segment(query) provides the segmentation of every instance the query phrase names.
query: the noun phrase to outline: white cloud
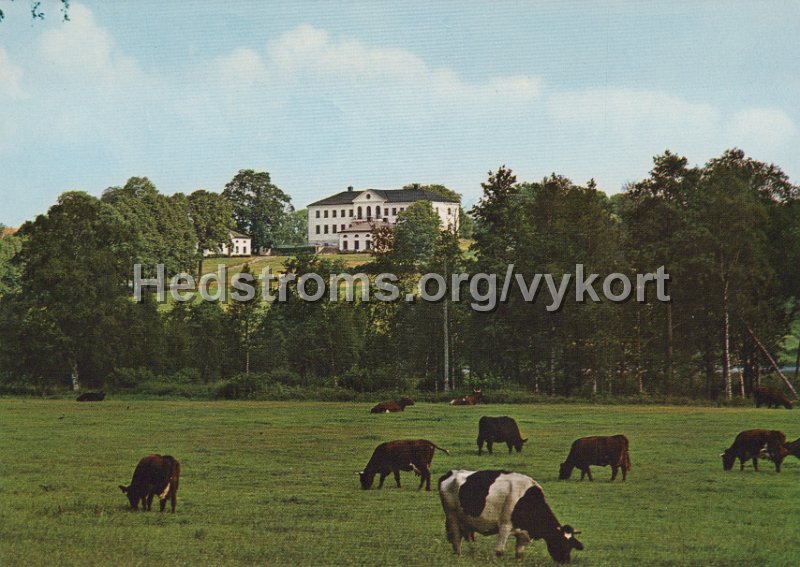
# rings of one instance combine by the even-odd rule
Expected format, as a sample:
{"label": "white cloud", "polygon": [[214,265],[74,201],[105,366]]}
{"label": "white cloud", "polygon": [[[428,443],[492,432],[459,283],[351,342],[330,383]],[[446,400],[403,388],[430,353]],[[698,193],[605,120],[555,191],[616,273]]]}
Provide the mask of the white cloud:
{"label": "white cloud", "polygon": [[251,50],[239,49],[217,61],[220,79],[225,82],[237,81],[248,85],[267,76],[274,88],[313,82],[313,89],[337,101],[344,107],[352,106],[361,107],[362,97],[378,100],[385,96],[391,103],[411,99],[416,103],[434,102],[458,105],[528,103],[536,99],[540,91],[539,78],[528,76],[501,76],[482,82],[467,82],[451,69],[432,67],[412,52],[403,49],[368,46],[357,40],[334,40],[327,31],[308,25],[302,25],[287,32],[268,44],[266,51],[262,56]]}
{"label": "white cloud", "polygon": [[75,3],[70,5],[70,20],[68,24],[50,28],[43,33],[39,45],[40,51],[45,60],[54,65],[56,69],[77,81],[82,81],[88,78],[93,82],[119,82],[130,83],[140,78],[143,74],[135,60],[122,54],[116,49],[113,39],[106,29],[98,25],[91,10],[84,5]]}
{"label": "white cloud", "polygon": [[733,116],[728,131],[728,135],[735,145],[746,148],[752,152],[771,151],[781,148],[789,142],[797,131],[794,122],[783,110],[772,108],[749,108],[738,112]]}
{"label": "white cloud", "polygon": [[645,135],[651,139],[654,133],[680,132],[689,128],[694,135],[704,132],[709,133],[715,129],[719,121],[718,112],[709,104],[693,103],[663,92],[640,90],[605,88],[555,94],[550,99],[549,108],[551,115],[558,123],[586,128],[592,131],[609,131],[626,133],[632,135]]}
{"label": "white cloud", "polygon": [[23,73],[22,69],[11,61],[3,47],[0,45],[0,96],[5,96],[13,100],[25,98],[25,94],[22,87],[22,79]]}

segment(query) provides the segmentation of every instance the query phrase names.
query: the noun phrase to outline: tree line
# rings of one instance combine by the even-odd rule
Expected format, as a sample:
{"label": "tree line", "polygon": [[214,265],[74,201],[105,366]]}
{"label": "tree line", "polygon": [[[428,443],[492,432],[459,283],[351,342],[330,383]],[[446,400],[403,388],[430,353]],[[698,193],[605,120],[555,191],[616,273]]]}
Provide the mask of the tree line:
{"label": "tree line", "polygon": [[[83,193],[65,193],[54,207],[0,243],[0,375],[5,382],[50,387],[78,381],[82,386],[132,388],[154,380],[226,385],[235,394],[274,382],[301,388],[327,387],[357,390],[438,390],[476,385],[562,395],[657,394],[715,398],[740,395],[762,380],[768,352],[784,352],[798,314],[796,266],[800,260],[800,191],[776,165],[759,162],[735,148],[699,167],[668,151],[656,157],[650,175],[609,198],[592,180],[581,186],[556,173],[536,182],[518,181],[512,170],[502,165],[482,183],[483,196],[464,219],[470,244],[442,228],[429,202],[421,201],[403,211],[394,230],[376,229],[371,259],[360,266],[348,268],[343,256],[302,253],[287,260],[285,270],[296,275],[357,272],[397,274],[401,295],[416,294],[419,274],[488,273],[503,277],[509,264],[529,282],[536,273],[566,274],[582,263],[586,273],[635,275],[666,267],[671,301],[566,301],[554,312],[541,297],[529,302],[514,285],[507,300],[488,313],[472,310],[466,292],[462,300],[377,302],[303,301],[292,283],[285,302],[189,302],[160,307],[148,294],[140,304],[132,302],[129,283],[135,261],[147,266],[164,263],[168,274],[192,270],[199,258],[197,246],[213,249],[231,225],[253,236],[255,249],[305,234],[301,219],[293,218],[289,199],[264,173],[242,170],[221,194],[160,195],[146,178],[133,178],[122,188],[109,188],[99,200]],[[451,193],[445,186],[408,186]]]}

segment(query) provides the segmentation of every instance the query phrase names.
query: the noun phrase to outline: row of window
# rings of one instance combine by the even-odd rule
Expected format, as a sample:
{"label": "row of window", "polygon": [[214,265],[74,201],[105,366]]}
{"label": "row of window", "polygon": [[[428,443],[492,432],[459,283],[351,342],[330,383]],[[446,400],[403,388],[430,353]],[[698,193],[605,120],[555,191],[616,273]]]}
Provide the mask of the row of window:
{"label": "row of window", "polygon": [[[329,218],[329,213],[332,218],[337,218],[337,212],[341,218],[346,218],[347,209],[342,209],[338,211],[336,210],[315,210],[315,218],[321,218],[321,212],[322,214],[322,218]],[[349,209],[349,213],[348,218],[353,218],[355,213],[359,219],[363,218],[363,208],[360,206],[355,209]],[[375,205],[375,216],[380,217],[382,212],[387,215],[389,214],[389,207],[385,207],[382,209],[380,205]],[[395,216],[405,210],[405,207],[391,207],[391,215]],[[366,206],[366,217],[372,217],[372,206]],[[448,207],[448,214],[450,214],[450,210]]]}

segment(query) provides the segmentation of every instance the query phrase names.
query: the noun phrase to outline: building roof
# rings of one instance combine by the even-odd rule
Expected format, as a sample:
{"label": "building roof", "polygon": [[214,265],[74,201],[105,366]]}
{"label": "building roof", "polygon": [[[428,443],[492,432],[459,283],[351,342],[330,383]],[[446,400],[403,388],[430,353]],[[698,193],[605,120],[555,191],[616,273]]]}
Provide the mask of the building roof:
{"label": "building roof", "polygon": [[229,230],[230,236],[233,238],[238,238],[251,239],[252,237],[234,230]]}
{"label": "building roof", "polygon": [[18,230],[16,228],[8,227],[4,227],[2,230],[2,234],[0,234],[0,238],[11,235],[15,234]]}
{"label": "building roof", "polygon": [[408,202],[413,202],[421,200],[428,200],[434,202],[455,202],[442,195],[429,191],[416,189],[384,190],[370,189],[362,191],[354,191],[346,190],[310,204],[309,206],[339,205],[352,204],[355,198],[367,191],[371,191],[379,195],[391,203]]}
{"label": "building roof", "polygon": [[369,221],[364,220],[352,222],[346,229],[338,231],[341,233],[371,232],[373,228],[388,227],[391,229],[395,228],[393,224],[382,221]]}

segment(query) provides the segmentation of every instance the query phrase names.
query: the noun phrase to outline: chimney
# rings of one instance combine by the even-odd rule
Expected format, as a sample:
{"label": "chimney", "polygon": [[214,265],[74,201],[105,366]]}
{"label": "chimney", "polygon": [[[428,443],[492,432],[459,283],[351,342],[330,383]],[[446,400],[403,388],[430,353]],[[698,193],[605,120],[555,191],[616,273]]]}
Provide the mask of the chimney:
{"label": "chimney", "polygon": [[353,186],[348,186],[347,190],[349,191],[347,192],[352,192],[353,190]]}

